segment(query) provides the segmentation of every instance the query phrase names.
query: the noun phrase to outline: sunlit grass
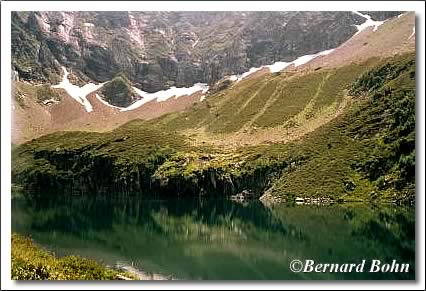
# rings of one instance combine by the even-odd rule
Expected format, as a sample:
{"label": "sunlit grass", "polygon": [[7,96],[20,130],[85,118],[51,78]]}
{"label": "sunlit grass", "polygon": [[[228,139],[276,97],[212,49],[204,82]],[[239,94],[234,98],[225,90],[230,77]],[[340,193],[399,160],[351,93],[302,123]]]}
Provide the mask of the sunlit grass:
{"label": "sunlit grass", "polygon": [[94,261],[76,256],[70,256],[61,258],[57,258],[36,246],[31,239],[17,234],[12,234],[12,280],[110,280],[117,279],[117,275],[131,276],[129,274],[109,269],[99,264]]}

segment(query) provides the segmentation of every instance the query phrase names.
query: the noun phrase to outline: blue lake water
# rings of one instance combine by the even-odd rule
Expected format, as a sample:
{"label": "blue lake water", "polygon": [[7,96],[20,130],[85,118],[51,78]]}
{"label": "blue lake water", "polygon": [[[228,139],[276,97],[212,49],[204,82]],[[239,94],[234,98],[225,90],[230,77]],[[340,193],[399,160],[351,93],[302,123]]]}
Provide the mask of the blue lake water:
{"label": "blue lake water", "polygon": [[[338,204],[326,206],[279,205],[268,207],[256,200],[244,204],[227,200],[174,199],[170,200],[114,199],[74,197],[68,199],[38,201],[28,201],[22,198],[12,199],[12,230],[19,233],[30,235],[37,244],[59,256],[76,255],[92,258],[110,266],[122,265],[130,266],[152,276],[180,279],[235,280],[367,279],[415,279],[415,208],[392,205]],[[316,263],[328,264],[360,263],[366,259],[364,272],[291,272],[290,263],[295,259],[303,261],[312,260]],[[382,264],[395,262],[409,264],[409,272],[369,272],[371,260],[380,260]]]}

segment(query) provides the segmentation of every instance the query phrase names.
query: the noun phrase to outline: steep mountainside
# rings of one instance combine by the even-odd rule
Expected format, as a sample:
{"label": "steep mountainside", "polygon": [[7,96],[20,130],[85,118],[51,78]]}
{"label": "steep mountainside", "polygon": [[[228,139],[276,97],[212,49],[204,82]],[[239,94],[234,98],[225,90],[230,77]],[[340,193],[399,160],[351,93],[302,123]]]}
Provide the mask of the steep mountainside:
{"label": "steep mountainside", "polygon": [[[61,65],[72,69],[71,80],[77,84],[90,81],[103,82],[110,80],[119,72],[123,72],[136,87],[148,92],[154,92],[174,86],[179,87],[187,87],[199,82],[212,84],[226,75],[240,74],[252,67],[271,64],[277,61],[291,61],[302,55],[310,54],[336,47],[351,37],[357,30],[356,26],[361,24],[366,20],[363,16],[350,12],[17,12],[12,14],[12,65],[21,80],[57,84],[61,75]],[[397,12],[373,13],[373,17],[382,20],[398,14]]]}
{"label": "steep mountainside", "polygon": [[[288,62],[255,68],[242,75],[233,75],[224,78],[207,88],[199,84],[192,88],[175,88],[150,94],[133,86],[125,73],[119,73],[101,85],[80,80],[84,86],[76,86],[69,83],[82,72],[73,68],[69,78],[67,69],[63,67],[62,81],[56,86],[38,86],[25,82],[15,82],[15,114],[28,125],[34,126],[27,112],[40,116],[40,126],[57,125],[56,129],[78,130],[48,134],[14,147],[12,154],[12,179],[14,185],[23,188],[25,195],[72,195],[205,196],[209,197],[239,195],[258,198],[265,202],[294,201],[295,197],[312,197],[322,201],[338,200],[347,201],[412,201],[415,196],[415,38],[414,17],[413,13],[406,13],[385,22],[375,22],[369,18],[370,26],[365,26],[344,43],[333,50],[297,57]],[[115,129],[107,132],[86,132],[93,126]],[[123,104],[134,100],[130,107],[122,108]],[[106,22],[103,26],[113,26],[115,22]],[[124,18],[109,18],[120,23]]]}
{"label": "steep mountainside", "polygon": [[[209,90],[202,84],[196,84],[190,88],[173,88],[151,94],[144,92],[133,86],[124,73],[119,73],[117,81],[122,80],[126,82],[106,82],[102,84],[95,84],[80,80],[77,87],[71,83],[77,82],[75,71],[70,68],[61,76],[62,82],[56,81],[52,89],[62,97],[53,102],[41,103],[35,93],[40,91],[38,85],[24,81],[14,81],[13,116],[14,114],[12,137],[13,143],[21,143],[51,132],[63,130],[107,131],[134,119],[152,119],[166,113],[184,110],[195,103],[204,103],[208,104],[224,94],[223,108],[234,108],[233,101],[246,99],[249,104],[255,91],[247,91],[245,84],[249,82],[262,82],[281,73],[317,71],[321,68],[335,69],[352,63],[361,64],[372,58],[383,58],[414,50],[415,44],[414,13],[405,13],[399,16],[389,19],[377,27],[373,25],[366,28],[332,51],[315,55],[299,56],[290,63],[278,62],[270,66],[254,68],[242,74],[223,78],[215,84],[211,84]],[[248,134],[244,134],[243,127],[235,137],[235,141],[253,141],[264,142],[284,139],[282,135],[277,137],[270,134],[268,130],[262,130],[254,123],[257,129],[249,132],[257,135],[254,139]],[[266,101],[269,93],[265,91],[258,96],[259,100]],[[332,70],[330,84],[340,77]],[[113,84],[124,85],[123,90],[113,91]],[[122,107],[131,102],[135,102],[125,110],[111,105]],[[270,103],[263,111],[268,116]],[[40,98],[51,99],[48,94]],[[269,102],[277,98],[276,93]],[[222,118],[218,117],[216,122],[221,122]],[[222,142],[229,143],[229,137]],[[237,122],[233,126],[242,126]],[[287,104],[283,101],[280,106]],[[324,123],[328,119],[322,119]]]}
{"label": "steep mountainside", "polygon": [[[409,53],[382,60],[372,59],[361,65],[348,65],[336,70],[325,69],[308,74],[304,72],[267,77],[259,82],[246,82],[244,89],[255,93],[250,99],[237,99],[234,104],[239,106],[220,111],[223,93],[210,97],[215,102],[196,106],[181,114],[167,115],[152,121],[134,121],[108,133],[67,132],[48,135],[17,147],[13,152],[13,182],[24,187],[26,194],[46,195],[71,194],[104,195],[161,195],[226,196],[242,193],[266,197],[269,201],[290,200],[297,196],[339,200],[366,200],[405,201],[414,199],[415,191],[414,177],[415,165],[415,54]],[[252,128],[259,127],[269,130],[270,134],[281,136],[283,142],[263,143],[250,145],[230,142],[224,147],[220,142],[228,138],[219,134],[237,132],[248,123]],[[269,107],[268,114],[260,114],[255,110],[263,101],[256,92],[263,86],[262,92],[269,92],[269,98],[263,103],[286,103]],[[204,125],[210,139],[190,134]],[[285,88],[290,88],[296,99],[288,98]],[[216,118],[224,118],[219,122],[211,122]]]}

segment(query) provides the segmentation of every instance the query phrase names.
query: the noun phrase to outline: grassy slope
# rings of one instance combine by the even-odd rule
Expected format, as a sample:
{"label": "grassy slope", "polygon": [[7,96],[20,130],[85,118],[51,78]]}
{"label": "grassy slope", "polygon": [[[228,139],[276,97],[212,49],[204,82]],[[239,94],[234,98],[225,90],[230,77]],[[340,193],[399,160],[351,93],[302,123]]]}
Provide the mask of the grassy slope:
{"label": "grassy slope", "polygon": [[[309,105],[311,115],[317,113],[326,106],[339,102],[344,95],[344,91],[358,76],[376,63],[377,59],[373,59],[361,65],[357,64],[352,64],[336,69],[323,69],[306,73],[285,72],[266,75],[241,81],[237,86],[233,86],[206,98],[206,102],[197,105],[183,113],[173,113],[150,122],[155,125],[162,124],[168,129],[175,130],[204,127],[211,133],[232,133],[241,129],[248,121],[250,125],[258,127],[271,127],[280,126],[304,110]],[[264,113],[259,116],[259,112]]]}
{"label": "grassy slope", "polygon": [[[250,187],[254,184],[240,183],[243,179],[262,184],[260,190],[273,185],[270,192],[277,196],[328,196],[350,200],[384,199],[389,200],[413,197],[414,193],[414,123],[406,122],[414,119],[414,53],[381,61],[374,59],[362,65],[350,64],[339,69],[327,70],[320,69],[310,74],[299,75],[292,72],[268,75],[242,81],[238,86],[229,88],[207,97],[206,102],[200,103],[185,112],[169,114],[152,121],[134,121],[107,134],[81,133],[54,133],[18,147],[13,154],[13,176],[66,175],[72,178],[91,173],[90,166],[86,169],[70,166],[61,169],[55,159],[46,158],[46,152],[61,155],[61,159],[83,154],[113,158],[114,164],[121,168],[121,176],[129,175],[133,165],[152,163],[153,179],[168,180],[179,180],[179,184],[185,183],[200,189],[200,182],[213,170],[223,180],[237,181],[241,187]],[[225,133],[235,134],[247,127],[261,126],[273,129],[277,126],[295,127],[315,116],[321,117],[326,106],[334,114],[350,88],[356,96],[344,112],[330,122],[290,142],[227,149],[201,145],[181,135],[181,132],[204,128],[214,138],[216,134]],[[387,62],[392,63],[390,71],[400,67],[399,73],[393,75],[383,69],[373,70],[355,83],[353,82],[362,74],[375,66],[380,67]],[[267,182],[255,178],[267,174]],[[381,84],[376,81],[383,77]]]}
{"label": "grassy slope", "polygon": [[12,234],[12,280],[112,280],[117,278],[117,275],[124,275],[129,276],[129,274],[115,271],[107,268],[91,260],[74,256],[60,258],[56,258],[34,245],[32,240],[17,234]]}
{"label": "grassy slope", "polygon": [[47,100],[52,99],[59,101],[63,98],[62,97],[59,92],[61,90],[51,88],[49,85],[43,85],[35,87],[29,84],[24,83],[20,82],[15,82],[15,89],[16,91],[13,97],[21,106],[26,106],[22,98],[30,98],[36,102],[40,103],[40,104]]}
{"label": "grassy slope", "polygon": [[352,94],[357,96],[351,109],[328,124],[318,129],[295,143],[283,146],[283,150],[289,149],[293,151],[293,155],[309,155],[307,162],[282,176],[274,185],[274,193],[281,195],[306,195],[327,194],[347,200],[359,200],[378,199],[393,200],[403,198],[413,198],[415,191],[414,171],[415,165],[415,66],[413,54],[395,59],[391,65],[380,66],[362,77],[352,88]]}
{"label": "grassy slope", "polygon": [[66,157],[61,159],[66,163],[66,158],[74,155],[81,156],[87,156],[93,158],[106,156],[114,161],[114,164],[124,167],[123,172],[135,165],[142,163],[155,163],[156,159],[161,160],[169,156],[177,151],[187,151],[192,148],[179,136],[171,136],[169,133],[152,128],[143,126],[140,121],[133,121],[111,132],[103,134],[99,133],[73,132],[59,132],[41,137],[33,141],[17,147],[12,153],[13,164],[12,171],[15,175],[32,176],[42,175],[49,176],[62,176],[66,178],[74,178],[80,175],[88,174],[90,169],[84,165],[73,165],[69,170],[66,165],[61,167],[49,158],[53,155],[60,157]]}

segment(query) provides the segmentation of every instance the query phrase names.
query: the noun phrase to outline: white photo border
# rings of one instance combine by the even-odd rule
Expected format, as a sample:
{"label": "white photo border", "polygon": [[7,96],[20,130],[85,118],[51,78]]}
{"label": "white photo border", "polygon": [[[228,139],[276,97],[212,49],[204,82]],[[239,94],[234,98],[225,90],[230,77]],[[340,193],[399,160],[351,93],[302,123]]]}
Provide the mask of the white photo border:
{"label": "white photo border", "polygon": [[[284,288],[292,289],[339,290],[344,289],[373,290],[382,289],[393,290],[414,289],[425,290],[425,205],[424,201],[425,189],[424,179],[425,175],[425,108],[424,71],[425,41],[424,37],[425,29],[425,3],[421,1],[243,1],[104,1],[2,1],[1,7],[1,185],[1,289],[12,290],[26,289],[41,290],[67,290],[81,288],[88,290],[100,290],[122,289],[126,290],[149,289],[167,289],[180,290],[209,289],[231,290],[242,289],[252,290],[263,289],[275,290]],[[186,281],[161,283],[157,282],[131,282],[127,281],[111,282],[19,282],[10,280],[11,194],[11,66],[11,11],[136,11],[140,10],[151,11],[350,11],[354,10],[369,11],[415,11],[416,15],[417,66],[416,79],[417,98],[416,103],[416,194],[416,281],[288,281]]]}

